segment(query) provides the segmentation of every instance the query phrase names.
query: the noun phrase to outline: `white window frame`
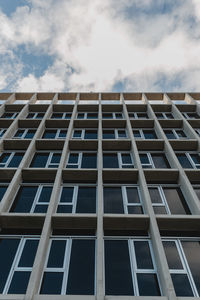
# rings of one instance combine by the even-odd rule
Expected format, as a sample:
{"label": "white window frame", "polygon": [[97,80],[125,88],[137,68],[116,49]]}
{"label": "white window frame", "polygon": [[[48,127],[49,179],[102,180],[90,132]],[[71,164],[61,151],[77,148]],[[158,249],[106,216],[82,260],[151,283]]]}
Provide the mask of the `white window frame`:
{"label": "white window frame", "polygon": [[[95,247],[94,272],[94,295],[96,295],[96,262],[96,256],[97,258],[96,249],[97,245],[96,244],[96,238],[92,236],[70,236],[66,237],[60,236],[60,237],[58,235],[50,237],[47,253],[45,260],[45,265],[42,274],[39,287],[39,293],[41,296],[40,292],[43,278],[45,272],[59,273],[63,273],[63,278],[62,282],[61,293],[58,295],[66,295],[67,286],[69,271],[71,255],[72,245],[72,241],[77,239],[84,240],[95,240]],[[63,262],[63,266],[59,268],[53,268],[47,267],[49,255],[50,254],[51,246],[52,242],[57,240],[58,241],[62,240],[66,241],[65,248],[65,252]]]}
{"label": "white window frame", "polygon": [[19,113],[19,112],[5,111],[4,111],[1,116],[0,119],[1,117],[2,119],[2,115],[8,113],[12,114],[12,117],[10,118],[3,118],[4,119],[12,119],[16,118]]}
{"label": "white window frame", "polygon": [[[167,130],[168,130],[172,131],[175,137],[175,139],[185,140],[189,138],[188,137],[185,132],[182,128],[163,128],[164,134],[166,129]],[[186,136],[185,137],[181,137],[177,134],[177,130],[179,130],[183,131],[183,132]],[[170,140],[172,140],[171,138]]]}
{"label": "white window frame", "polygon": [[[103,154],[113,154],[117,155],[118,165],[118,169],[126,169],[128,168],[123,168],[123,166],[130,166],[128,165],[132,166],[133,169],[134,167],[134,161],[132,155],[133,154],[129,151],[130,152],[126,151],[115,152],[113,151],[103,151]],[[131,159],[131,164],[127,164],[122,162],[122,154],[129,154]],[[108,168],[103,168],[106,169]],[[117,169],[116,167],[115,169]]]}
{"label": "white window frame", "polygon": [[141,159],[140,161],[143,168],[144,165],[147,166],[145,165],[152,166],[149,168],[153,169],[157,169],[155,166],[154,162],[152,158],[151,154],[164,154],[167,160],[169,165],[170,165],[169,161],[165,153],[165,152],[162,151],[158,152],[159,151],[152,152],[154,151],[150,152],[139,151],[139,157],[141,153],[142,154],[146,154],[148,158],[149,162],[148,164],[144,164],[141,162]]}
{"label": "white window frame", "polygon": [[189,238],[185,237],[181,238],[182,237],[172,238],[162,237],[162,242],[168,241],[173,242],[175,242],[176,248],[178,252],[181,263],[182,263],[183,269],[169,269],[170,274],[183,274],[187,275],[192,290],[194,295],[193,297],[199,297],[200,295],[199,295],[191,272],[182,246],[181,241],[189,241],[194,242],[199,241],[199,237],[197,238]]}
{"label": "white window frame", "polygon": [[[167,114],[171,114],[174,118],[174,116],[172,112],[155,112],[155,114],[160,113],[158,114],[162,114],[164,119],[172,120],[172,119],[167,117]],[[156,117],[157,119],[157,114]],[[159,118],[158,117],[158,119],[159,119]]]}
{"label": "white window frame", "polygon": [[[145,210],[144,208],[142,199],[141,194],[139,187],[139,185],[126,185],[108,184],[104,184],[103,187],[108,187],[112,188],[119,187],[121,188],[122,196],[123,206],[124,210],[124,214],[132,215],[128,213],[128,207],[131,206],[136,206],[136,207],[140,206],[142,208],[143,214],[145,214]],[[127,188],[136,188],[137,190],[140,202],[138,203],[129,203],[128,200],[127,192]]]}
{"label": "white window frame", "polygon": [[[46,112],[35,112],[29,111],[27,115],[26,119],[37,119],[38,114],[44,113],[42,114],[44,114],[42,118],[38,118],[38,119],[42,119],[44,117],[45,113]],[[34,114],[32,118],[27,118],[29,114]]]}
{"label": "white window frame", "polygon": [[[66,131],[66,136],[67,136],[68,129],[66,128],[58,128],[60,129],[56,128],[45,128],[44,132],[43,133],[44,136],[46,130],[56,130],[56,134],[54,138],[50,140],[57,139],[65,139],[66,137],[59,137],[60,133],[62,130],[66,130],[67,132]],[[46,138],[42,137],[42,139],[46,139],[45,140],[49,138]]]}
{"label": "white window frame", "polygon": [[[96,153],[97,156],[97,151],[84,151],[80,152],[76,151],[70,151],[68,154],[66,167],[64,168],[71,168],[68,166],[73,165],[77,165],[77,168],[72,168],[75,169],[82,169],[81,167],[83,155],[85,153]],[[68,163],[70,156],[70,154],[78,154],[78,162],[76,163]]]}
{"label": "white window frame", "polygon": [[[53,184],[33,183],[21,183],[18,188],[16,193],[15,194],[14,199],[11,204],[9,208],[9,212],[10,210],[14,202],[18,192],[20,188],[20,187],[24,187],[29,186],[37,187],[37,191],[34,199],[32,203],[32,206],[29,212],[30,213],[34,213],[34,214],[37,212],[34,212],[36,205],[42,205],[49,206],[50,199],[49,202],[39,202],[40,197],[43,189],[43,187],[52,187],[53,190]],[[11,213],[16,213],[14,212],[10,212]]]}
{"label": "white window frame", "polygon": [[[139,292],[139,288],[137,278],[137,274],[156,274],[157,276],[158,285],[160,290],[161,295],[162,297],[162,291],[158,272],[156,266],[153,250],[151,242],[149,238],[139,237],[129,238],[125,238],[105,236],[104,241],[107,240],[124,240],[128,242],[129,259],[131,271],[132,281],[134,293],[134,296],[140,296]],[[135,251],[134,242],[139,242],[143,241],[148,242],[151,257],[153,268],[151,269],[138,269]],[[105,262],[104,264],[104,287],[105,285]]]}
{"label": "white window frame", "polygon": [[[85,132],[88,130],[96,130],[97,134],[97,140],[98,138],[98,128],[84,128],[86,129],[78,128],[74,128],[72,135],[72,139],[77,140],[85,140]],[[74,137],[75,130],[76,131],[81,131],[81,136],[79,137]],[[96,140],[94,139],[89,139],[92,140]]]}
{"label": "white window frame", "polygon": [[[102,139],[106,140],[110,140],[108,139],[104,139],[103,136],[104,131],[112,131],[110,130],[114,131],[114,137],[115,135],[114,139],[126,139],[128,138],[128,134],[126,129],[124,128],[103,128],[102,131]],[[127,137],[120,137],[119,134],[119,130],[123,130],[125,132],[126,136]]]}
{"label": "white window frame", "polygon": [[[128,112],[130,120],[131,119],[144,119],[142,120],[146,119],[149,119],[149,117],[147,111],[142,111],[144,112],[140,111],[142,112]],[[140,113],[148,115],[147,116],[147,118],[146,117],[144,118],[138,117],[138,113],[139,115]],[[132,113],[133,116],[131,116]]]}
{"label": "white window frame", "polygon": [[[200,169],[200,164],[195,164],[193,160],[190,155],[191,154],[195,154],[199,155],[199,153],[195,152],[194,153],[190,152],[183,152],[179,151],[175,153],[178,154],[185,154],[191,164],[194,170],[195,169]],[[199,168],[196,167],[199,166]]]}
{"label": "white window frame", "polygon": [[1,130],[0,128],[0,140],[2,138],[5,133],[7,129],[6,128],[2,128]]}
{"label": "white window frame", "polygon": [[[56,111],[52,112],[51,119],[55,120],[59,120],[63,119],[68,120],[71,118],[72,114],[72,112],[54,112]],[[53,113],[54,114],[62,114],[62,118],[52,118]],[[71,115],[70,118],[66,118],[65,119],[66,115],[70,114]]]}
{"label": "white window frame", "polygon": [[180,189],[180,186],[174,185],[148,185],[148,189],[154,188],[154,189],[156,188],[159,192],[160,197],[162,202],[160,203],[153,203],[151,199],[151,202],[153,207],[165,207],[167,215],[171,215],[171,213],[165,196],[163,189],[163,187],[179,187]]}
{"label": "white window frame", "polygon": [[[79,187],[96,187],[96,211],[97,209],[97,195],[98,197],[97,189],[97,185],[95,184],[81,184],[73,185],[63,184],[61,187],[59,194],[59,199],[56,210],[56,212],[59,205],[64,206],[72,206],[72,212],[69,214],[76,214],[76,209],[77,205],[78,195]],[[72,187],[73,189],[72,201],[70,202],[60,202],[61,197],[63,189],[64,188],[68,187]],[[60,214],[59,212],[58,214]]]}
{"label": "white window frame", "polygon": [[[90,112],[86,112],[78,111],[76,117],[76,119],[81,120],[86,119],[91,120],[95,119],[93,120],[97,120],[99,115],[98,112],[99,111],[91,112],[93,111]],[[93,119],[89,118],[88,117],[88,113],[90,114],[91,113],[96,113],[97,114],[97,118],[91,118]],[[79,113],[80,114],[83,114],[83,118],[78,118]]]}
{"label": "white window frame", "polygon": [[[31,164],[33,159],[35,155],[36,154],[45,153],[49,153],[47,161],[45,167],[41,167],[44,168],[51,168],[50,165],[55,165],[58,169],[60,161],[57,165],[57,163],[51,163],[51,162],[53,155],[57,153],[60,154],[60,158],[62,154],[61,150],[60,152],[58,151],[50,151],[46,150],[48,151],[36,151],[33,156],[31,162]],[[36,168],[34,167],[28,167],[32,169],[32,168]]]}
{"label": "white window frame", "polygon": [[[27,271],[32,272],[32,268],[34,267],[18,267],[25,244],[27,240],[38,240],[39,242],[40,237],[36,235],[32,236],[25,236],[7,235],[0,235],[0,238],[7,239],[20,239],[19,244],[16,251],[15,256],[13,260],[12,266],[11,266],[9,274],[3,290],[3,293],[1,294],[7,294],[15,271]],[[36,251],[37,253],[37,250]]]}
{"label": "white window frame", "polygon": [[[38,128],[25,128],[27,129],[23,128],[18,128],[15,132],[12,138],[13,139],[24,139],[26,134],[27,134],[29,130],[35,130],[35,131],[34,135],[36,133],[37,129]],[[23,130],[24,131],[21,137],[15,137],[15,136],[18,131],[19,130]]]}
{"label": "white window frame", "polygon": [[137,139],[147,139],[144,134],[143,130],[150,131],[154,131],[152,132],[156,134],[156,132],[154,128],[151,129],[147,128],[148,129],[144,128],[142,129],[136,128],[132,128],[132,131],[136,130],[139,131],[140,137],[135,137],[133,132],[133,135],[136,140]]}
{"label": "white window frame", "polygon": [[[124,118],[123,113],[124,112],[102,112],[102,118],[103,120],[110,119],[119,119],[117,120],[122,119]],[[112,114],[112,117],[110,118],[105,118],[104,119],[103,114]],[[119,118],[116,117],[116,114],[121,114],[121,117]]]}
{"label": "white window frame", "polygon": [[[24,153],[25,155],[25,152],[23,151],[13,151],[15,152],[11,151],[4,151],[0,153],[0,158],[2,154],[6,153],[10,153],[10,155],[7,160],[4,164],[4,166],[0,166],[0,168],[8,168],[8,166],[13,157],[14,157],[15,153]],[[3,163],[0,163],[0,165],[3,165]]]}
{"label": "white window frame", "polygon": [[[191,119],[198,120],[198,118],[191,118],[189,115],[188,117],[188,113],[190,114],[193,113],[200,114],[197,112],[195,112],[191,111],[193,112],[182,112],[182,115],[187,119]],[[199,118],[200,120],[200,117]]]}

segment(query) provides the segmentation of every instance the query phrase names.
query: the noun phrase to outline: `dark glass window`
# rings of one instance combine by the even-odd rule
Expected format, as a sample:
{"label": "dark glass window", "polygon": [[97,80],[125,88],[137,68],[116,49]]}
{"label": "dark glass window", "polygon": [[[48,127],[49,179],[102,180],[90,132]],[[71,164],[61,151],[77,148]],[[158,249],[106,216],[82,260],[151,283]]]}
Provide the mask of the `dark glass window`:
{"label": "dark glass window", "polygon": [[113,130],[103,130],[103,139],[115,139],[115,131]]}
{"label": "dark glass window", "polygon": [[36,153],[34,156],[30,165],[30,167],[35,168],[45,168],[46,166],[49,155],[49,153]]}
{"label": "dark glass window", "polygon": [[14,168],[18,167],[23,157],[24,153],[22,153],[18,152],[17,154],[16,152],[8,165],[9,168]]}
{"label": "dark glass window", "polygon": [[144,135],[145,139],[157,139],[157,136],[154,130],[143,130]]}
{"label": "dark glass window", "polygon": [[83,153],[82,155],[82,159],[81,168],[96,168],[97,166],[97,154],[95,153]]}
{"label": "dark glass window", "polygon": [[119,165],[118,160],[117,153],[103,153],[103,168],[119,168]]}
{"label": "dark glass window", "polygon": [[63,117],[63,113],[52,113],[52,114],[51,118],[54,119],[62,119]]}
{"label": "dark glass window", "polygon": [[151,154],[154,164],[155,168],[170,168],[169,162],[168,161],[164,153],[153,153]]}
{"label": "dark glass window", "polygon": [[170,139],[176,139],[176,137],[173,131],[174,130],[164,130],[164,132],[167,138]]}
{"label": "dark glass window", "polygon": [[180,163],[183,168],[192,168],[192,166],[186,155],[183,153],[184,154],[178,153],[176,154],[178,159]]}
{"label": "dark glass window", "polygon": [[0,185],[0,201],[1,201],[7,189],[7,186],[4,185]]}
{"label": "dark glass window", "polygon": [[98,113],[87,113],[87,119],[97,119],[98,117]]}
{"label": "dark glass window", "polygon": [[148,119],[148,114],[146,113],[137,113],[137,116],[140,120],[140,118],[143,119]]}
{"label": "dark glass window", "polygon": [[49,130],[46,129],[43,134],[42,138],[45,139],[54,139],[56,136],[57,130],[55,129],[47,129]]}
{"label": "dark glass window", "polygon": [[190,211],[184,197],[180,188],[178,187],[175,188],[171,187],[164,187],[163,189],[168,205],[170,210],[172,214],[190,214]]}
{"label": "dark glass window", "polygon": [[133,130],[133,134],[135,138],[142,138],[140,130]]}
{"label": "dark glass window", "polygon": [[97,139],[97,130],[85,130],[85,134],[84,139]]}
{"label": "dark glass window", "polygon": [[76,211],[78,213],[95,213],[96,211],[96,187],[79,187],[78,192],[77,200]]}
{"label": "dark glass window", "polygon": [[104,213],[113,213],[123,214],[124,212],[123,201],[122,192],[120,187],[104,187]]}

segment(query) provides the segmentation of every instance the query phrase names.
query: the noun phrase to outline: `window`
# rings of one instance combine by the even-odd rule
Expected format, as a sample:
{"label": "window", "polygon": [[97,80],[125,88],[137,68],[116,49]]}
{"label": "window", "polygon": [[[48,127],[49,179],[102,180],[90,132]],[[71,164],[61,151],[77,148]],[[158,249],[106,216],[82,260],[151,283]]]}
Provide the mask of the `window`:
{"label": "window", "polygon": [[102,119],[123,119],[123,114],[120,112],[103,112],[102,115]]}
{"label": "window", "polygon": [[117,214],[143,214],[143,206],[142,208],[141,198],[138,186],[106,186],[108,185],[104,186],[104,213]]}
{"label": "window", "polygon": [[185,118],[188,119],[199,119],[200,117],[198,113],[194,112],[184,112],[182,113]]}
{"label": "window", "polygon": [[26,118],[29,119],[42,119],[44,117],[45,113],[39,112],[32,112],[28,113],[28,114]]}
{"label": "window", "polygon": [[151,296],[160,296],[161,294],[156,268],[154,262],[152,249],[150,241],[146,239],[141,239],[129,239],[128,240],[122,239],[106,239],[104,243],[105,249],[105,295],[120,295]]}
{"label": "window", "polygon": [[148,114],[145,112],[130,112],[129,114],[129,118],[134,119],[149,119]]}
{"label": "window", "polygon": [[118,129],[103,129],[103,139],[122,139],[127,138],[127,134],[126,129],[121,129],[122,128]]}
{"label": "window", "polygon": [[190,210],[189,209],[186,201],[180,188],[181,187],[173,186],[149,186],[149,191],[152,203],[152,204],[155,214],[190,214]]}
{"label": "window", "polygon": [[59,100],[58,99],[57,104],[65,104],[69,105],[70,104],[74,104],[75,102],[75,100]]}
{"label": "window", "polygon": [[134,129],[133,132],[134,137],[137,139],[157,139],[157,136],[154,130],[152,129]]}
{"label": "window", "polygon": [[35,104],[51,104],[52,100],[36,100]]}
{"label": "window", "polygon": [[139,154],[141,163],[143,168],[170,168],[169,162],[168,161],[164,153],[146,153],[140,152]]}
{"label": "window", "polygon": [[74,129],[72,137],[74,139],[97,139],[98,137],[98,130],[96,129]]}
{"label": "window", "polygon": [[18,139],[32,139],[34,136],[36,132],[36,129],[18,129],[14,135],[13,138]]}
{"label": "window", "polygon": [[156,112],[155,114],[158,119],[174,119],[174,117],[172,113],[170,112],[171,113],[167,112],[163,113],[165,112]]}
{"label": "window", "polygon": [[163,239],[163,244],[168,264],[176,294],[179,297],[195,297],[193,296],[200,297],[200,271],[199,273],[200,267],[200,241],[198,240],[188,239]]}
{"label": "window", "polygon": [[19,213],[46,213],[50,199],[52,190],[52,185],[36,184],[32,185],[28,184],[24,185],[24,184],[19,187],[19,188],[15,197],[12,205],[10,209],[10,212]]}
{"label": "window", "polygon": [[13,119],[17,117],[18,113],[16,112],[6,112],[2,114],[1,117],[2,118],[9,119]]}
{"label": "window", "polygon": [[67,129],[45,129],[44,133],[43,134],[42,139],[65,139],[67,134]]}
{"label": "window", "polygon": [[3,137],[3,136],[6,131],[6,129],[0,129],[0,138]]}
{"label": "window", "polygon": [[176,155],[180,163],[183,168],[190,168],[199,169],[200,167],[200,157],[198,153],[190,153],[184,152],[186,153],[176,153]]}
{"label": "window", "polygon": [[53,237],[50,242],[48,254],[46,261],[40,289],[40,294],[59,294],[82,295],[95,295],[95,240],[91,238],[59,238]]}
{"label": "window", "polygon": [[71,119],[72,113],[67,112],[63,113],[58,112],[56,113],[55,111],[53,114],[52,112],[51,119]]}
{"label": "window", "polygon": [[114,153],[108,152],[104,152],[103,155],[103,168],[134,168],[133,161],[131,154],[132,153],[126,152],[120,152]]}
{"label": "window", "polygon": [[23,157],[24,153],[25,152],[4,152],[0,154],[0,168],[17,168],[19,165]]}
{"label": "window", "polygon": [[68,185],[66,186],[64,185],[61,190],[58,207],[57,209],[57,213],[96,213],[96,186],[88,186]]}
{"label": "window", "polygon": [[3,183],[0,183],[0,201],[1,201],[7,189],[8,185]]}
{"label": "window", "polygon": [[101,100],[101,103],[104,104],[120,104],[120,100]]}
{"label": "window", "polygon": [[39,241],[39,238],[30,238],[14,236],[5,237],[0,235],[0,258],[1,272],[0,293],[5,294],[25,294],[28,284],[34,261]]}
{"label": "window", "polygon": [[186,139],[188,138],[184,131],[181,129],[163,129],[163,130],[165,134],[168,139]]}
{"label": "window", "polygon": [[36,152],[34,156],[30,165],[31,168],[57,168],[59,164],[61,156],[61,152]]}
{"label": "window", "polygon": [[77,119],[97,119],[98,117],[98,112],[94,113],[96,112],[78,112],[77,115]]}
{"label": "window", "polygon": [[14,104],[24,104],[24,105],[28,103],[30,101],[28,100],[16,100],[15,99]]}
{"label": "window", "polygon": [[68,160],[67,163],[66,168],[96,168],[97,166],[97,153],[95,152],[70,152],[68,156]]}

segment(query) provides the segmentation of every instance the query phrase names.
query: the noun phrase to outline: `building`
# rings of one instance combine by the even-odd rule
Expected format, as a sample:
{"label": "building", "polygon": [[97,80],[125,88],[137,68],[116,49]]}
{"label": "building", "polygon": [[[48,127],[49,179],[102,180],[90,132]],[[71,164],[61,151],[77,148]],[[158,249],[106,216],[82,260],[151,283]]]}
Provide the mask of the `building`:
{"label": "building", "polygon": [[168,93],[38,93],[1,93],[0,98],[0,133],[1,137],[0,172],[0,299],[71,299],[126,300],[135,298],[129,296],[148,296],[152,300],[157,296],[172,300],[186,296],[200,297],[200,160],[199,152],[200,134],[200,94]]}

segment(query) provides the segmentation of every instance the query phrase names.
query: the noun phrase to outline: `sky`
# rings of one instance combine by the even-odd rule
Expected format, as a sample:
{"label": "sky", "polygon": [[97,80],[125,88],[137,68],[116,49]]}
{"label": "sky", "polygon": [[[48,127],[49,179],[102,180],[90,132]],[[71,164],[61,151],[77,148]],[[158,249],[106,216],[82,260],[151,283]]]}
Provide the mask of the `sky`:
{"label": "sky", "polygon": [[63,0],[0,0],[0,92],[49,92],[73,91],[92,92],[106,91],[117,92],[123,91],[130,92],[162,92],[166,91],[189,92],[200,91],[200,0]]}

